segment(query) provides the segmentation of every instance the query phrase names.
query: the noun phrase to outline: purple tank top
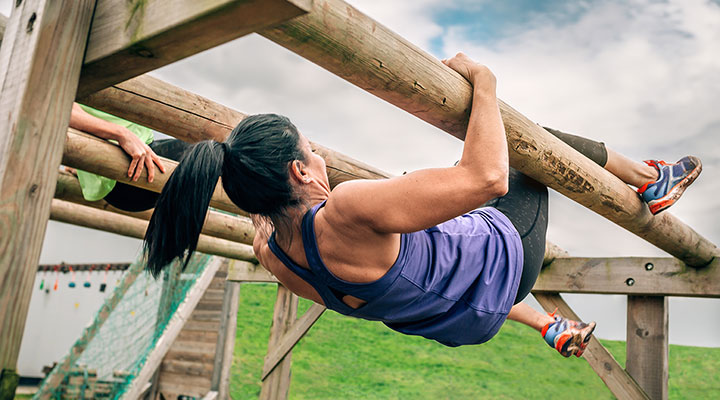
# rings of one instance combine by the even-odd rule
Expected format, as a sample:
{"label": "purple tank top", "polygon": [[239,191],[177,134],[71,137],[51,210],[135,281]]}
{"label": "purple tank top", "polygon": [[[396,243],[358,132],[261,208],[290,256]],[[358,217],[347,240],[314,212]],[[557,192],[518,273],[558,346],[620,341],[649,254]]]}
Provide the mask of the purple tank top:
{"label": "purple tank top", "polygon": [[[382,322],[392,329],[406,334],[417,335],[451,346],[484,343],[497,333],[514,303],[522,271],[523,251],[520,236],[506,216],[494,208],[481,208],[425,230],[401,235],[401,247],[396,261],[383,277],[371,283],[353,283],[339,279],[326,268],[319,254],[314,227],[314,218],[319,208],[325,205],[324,201],[307,212],[302,221],[302,239],[310,270],[301,267],[291,260],[277,244],[274,231],[268,241],[270,250],[292,271],[315,288],[328,308],[345,315]],[[368,302],[355,310],[342,301],[343,295],[350,295]]]}

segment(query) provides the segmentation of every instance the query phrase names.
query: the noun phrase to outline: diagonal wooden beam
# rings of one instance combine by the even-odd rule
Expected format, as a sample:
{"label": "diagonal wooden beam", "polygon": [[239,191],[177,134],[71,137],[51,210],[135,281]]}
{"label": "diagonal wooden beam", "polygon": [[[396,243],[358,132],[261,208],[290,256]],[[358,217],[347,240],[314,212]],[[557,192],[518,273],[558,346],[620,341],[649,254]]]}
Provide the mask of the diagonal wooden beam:
{"label": "diagonal wooden beam", "polygon": [[98,0],[90,34],[78,94],[82,96],[219,45],[262,28],[274,25],[302,14],[308,11],[311,0],[173,0]]}
{"label": "diagonal wooden beam", "polygon": [[[594,337],[593,337],[583,355],[583,357],[590,365],[595,372],[603,381],[613,394],[619,399],[649,399],[646,394],[635,381],[617,362],[607,349]],[[541,293],[533,293],[536,299],[546,311],[550,312],[557,308],[560,315],[576,320],[581,320],[566,303],[559,294]]]}
{"label": "diagonal wooden beam", "polygon": [[0,160],[0,398],[12,398],[17,384],[16,365],[32,291],[32,287],[45,232],[58,168],[62,152],[63,133],[68,124],[70,108],[76,93],[86,41],[95,4],[94,0],[61,1],[47,0],[14,1],[12,15],[7,23],[0,52]]}
{"label": "diagonal wooden beam", "polygon": [[[346,80],[460,139],[465,136],[472,96],[472,89],[466,80],[436,59],[348,4],[341,0],[318,0],[313,3],[313,11],[281,25],[258,32],[263,36],[298,54]],[[681,221],[666,212],[653,217],[634,191],[617,178],[552,135],[501,101],[500,109],[507,134],[511,166],[603,216],[692,266],[705,266],[719,253],[717,247]]]}
{"label": "diagonal wooden beam", "polygon": [[314,324],[319,319],[326,309],[323,305],[317,304],[313,304],[301,317],[290,326],[277,345],[269,351],[265,359],[261,380],[265,379],[304,336]]}

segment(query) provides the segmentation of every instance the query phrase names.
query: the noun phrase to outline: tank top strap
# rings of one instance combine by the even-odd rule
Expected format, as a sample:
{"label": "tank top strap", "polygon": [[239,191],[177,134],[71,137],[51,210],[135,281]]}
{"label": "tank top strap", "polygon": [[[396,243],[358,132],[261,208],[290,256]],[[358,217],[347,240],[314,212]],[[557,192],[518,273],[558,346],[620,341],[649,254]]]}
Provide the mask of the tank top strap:
{"label": "tank top strap", "polygon": [[316,282],[317,280],[312,272],[296,264],[277,244],[274,230],[268,240],[268,245],[273,254],[289,269],[294,273],[314,287],[316,286]]}
{"label": "tank top strap", "polygon": [[320,256],[315,233],[314,220],[319,209],[325,205],[327,200],[317,204],[307,211],[303,218],[301,226],[303,244],[307,261],[310,268],[314,274],[326,284],[334,283],[337,280],[330,274]]}

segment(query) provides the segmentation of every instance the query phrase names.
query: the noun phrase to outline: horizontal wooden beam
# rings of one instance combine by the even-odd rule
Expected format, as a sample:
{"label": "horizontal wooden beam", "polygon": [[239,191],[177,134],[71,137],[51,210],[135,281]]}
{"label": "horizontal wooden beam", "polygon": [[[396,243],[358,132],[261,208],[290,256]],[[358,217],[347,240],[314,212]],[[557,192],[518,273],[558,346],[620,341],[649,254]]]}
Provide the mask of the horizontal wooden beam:
{"label": "horizontal wooden beam", "polygon": [[302,14],[308,11],[311,0],[208,0],[204,1],[190,0],[154,0],[138,1],[116,0],[98,0],[88,40],[87,51],[81,77],[78,96],[85,95],[216,46],[262,28],[274,25]]}
{"label": "horizontal wooden beam", "polygon": [[594,293],[698,297],[720,297],[720,260],[716,259],[709,266],[699,269],[689,267],[677,259],[667,257],[663,258],[633,257],[605,258],[558,258],[542,270],[532,291],[537,292]]}
{"label": "horizontal wooden beam", "polygon": [[[637,383],[619,364],[608,350],[593,336],[590,341],[582,357],[587,361],[595,372],[603,381],[613,394],[619,399],[648,399],[647,395]],[[546,311],[550,312],[556,309],[562,316],[579,321],[581,320],[567,304],[559,294],[543,293],[533,293],[536,299]]]}
{"label": "horizontal wooden beam", "polygon": [[227,279],[228,281],[243,282],[254,282],[275,283],[279,283],[279,280],[271,273],[260,264],[255,264],[251,262],[239,261],[235,260],[229,264]]}
{"label": "horizontal wooden beam", "polygon": [[[147,169],[143,169],[142,176],[136,181],[131,181],[127,176],[127,169],[131,160],[120,147],[102,139],[89,135],[71,128],[67,131],[62,163],[68,166],[104,176],[134,186],[160,193],[178,162],[160,157],[166,169],[165,173],[157,173],[153,182],[147,182]],[[224,191],[219,181],[210,203],[212,207],[242,215],[247,216],[248,214],[235,206]]]}
{"label": "horizontal wooden beam", "polygon": [[[250,245],[251,245],[255,234],[254,226],[249,218],[237,216],[210,210],[207,215],[205,222],[202,228],[202,233],[206,235]],[[153,210],[137,212],[126,211],[115,208],[104,200],[94,201],[88,201],[84,199],[79,182],[77,177],[67,172],[61,172],[58,177],[54,198],[103,210],[121,214],[145,220],[150,220]]]}
{"label": "horizontal wooden beam", "polygon": [[[50,219],[57,221],[109,232],[125,236],[143,239],[148,225],[146,221],[131,217],[76,204],[56,199],[52,199]],[[200,235],[197,246],[197,251],[208,254],[216,255],[228,258],[253,262],[257,262],[251,247],[247,245],[204,235]]]}
{"label": "horizontal wooden beam", "polygon": [[[280,25],[258,32],[263,36],[298,54],[346,80],[460,139],[465,137],[473,90],[466,80],[438,60],[407,41],[342,0],[315,1],[311,12]],[[511,166],[583,205],[693,266],[706,266],[718,253],[717,247],[674,216],[666,212],[653,216],[634,191],[610,173],[553,136],[505,103],[499,102],[508,140]]]}

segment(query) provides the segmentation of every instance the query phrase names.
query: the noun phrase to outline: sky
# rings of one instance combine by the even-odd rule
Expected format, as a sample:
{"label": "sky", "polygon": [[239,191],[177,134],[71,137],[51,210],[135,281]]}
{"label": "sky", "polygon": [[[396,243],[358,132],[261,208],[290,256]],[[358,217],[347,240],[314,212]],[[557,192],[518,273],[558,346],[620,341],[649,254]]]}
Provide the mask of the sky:
{"label": "sky", "polygon": [[[439,59],[463,52],[492,70],[498,79],[498,97],[534,121],[547,126],[593,138],[634,159],[664,159],[670,163],[689,153],[701,158],[705,170],[671,212],[714,243],[720,243],[720,201],[716,196],[720,171],[720,19],[720,4],[717,0],[549,1],[423,0],[407,1],[353,0],[351,4]],[[274,112],[287,115],[312,140],[394,174],[417,169],[450,165],[461,156],[462,142],[350,84],[315,65],[261,37],[253,34],[152,72],[157,77],[231,107],[250,113]],[[660,250],[559,194],[551,192],[549,238],[575,256],[668,256]],[[42,262],[112,261],[127,260],[136,254],[140,242],[51,222],[42,256]],[[674,343],[720,347],[720,307],[720,300],[670,299],[670,341]],[[566,295],[567,300],[583,318],[597,320],[599,337],[625,339],[625,297],[617,296]],[[7,15],[11,1],[0,0],[0,11]]]}

